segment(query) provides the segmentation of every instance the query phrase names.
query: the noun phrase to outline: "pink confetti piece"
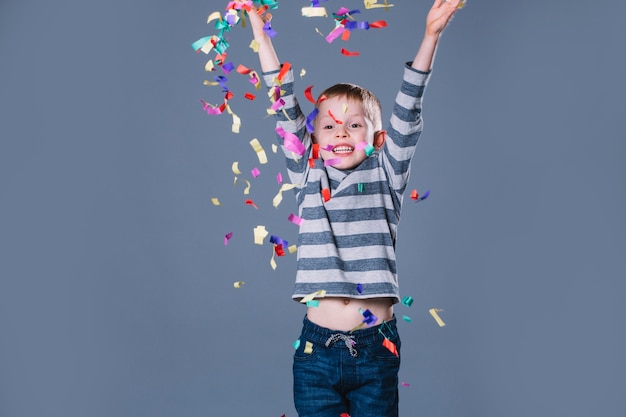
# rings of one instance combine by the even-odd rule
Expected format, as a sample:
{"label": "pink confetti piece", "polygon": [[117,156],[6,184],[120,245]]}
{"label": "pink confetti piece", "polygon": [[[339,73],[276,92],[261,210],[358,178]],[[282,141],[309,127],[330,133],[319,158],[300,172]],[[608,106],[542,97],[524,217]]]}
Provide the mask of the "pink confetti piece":
{"label": "pink confetti piece", "polygon": [[251,170],[252,177],[257,178],[260,174],[260,170],[256,167]]}
{"label": "pink confetti piece", "polygon": [[324,161],[324,166],[331,166],[336,165],[341,163],[342,159],[340,158],[333,158]]}
{"label": "pink confetti piece", "polygon": [[290,132],[285,131],[282,127],[277,127],[276,131],[280,137],[284,138],[284,145],[286,149],[291,151],[295,153],[301,157],[305,152],[305,147],[297,136]]}
{"label": "pink confetti piece", "polygon": [[226,246],[228,245],[228,241],[232,238],[233,234],[233,232],[228,232],[224,237],[224,245]]}
{"label": "pink confetti piece", "polygon": [[293,223],[299,226],[303,225],[304,219],[292,213],[288,216],[288,220]]}
{"label": "pink confetti piece", "polygon": [[276,177],[277,181],[278,184],[282,184],[283,180],[282,174],[283,173],[279,172]]}
{"label": "pink confetti piece", "polygon": [[410,387],[411,385],[409,383],[403,382],[400,384],[405,387]]}

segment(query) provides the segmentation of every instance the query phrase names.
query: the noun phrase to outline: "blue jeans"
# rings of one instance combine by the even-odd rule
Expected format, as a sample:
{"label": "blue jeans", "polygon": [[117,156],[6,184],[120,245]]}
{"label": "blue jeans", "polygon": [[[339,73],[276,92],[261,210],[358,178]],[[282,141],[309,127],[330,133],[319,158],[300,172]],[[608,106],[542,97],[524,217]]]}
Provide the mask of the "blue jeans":
{"label": "blue jeans", "polygon": [[341,413],[347,413],[352,417],[398,417],[398,372],[401,359],[383,345],[385,336],[396,345],[399,356],[400,344],[395,317],[390,321],[378,326],[363,328],[352,333],[332,330],[318,326],[305,317],[299,346],[294,355],[293,371],[294,381],[294,401],[299,417],[339,417]]}

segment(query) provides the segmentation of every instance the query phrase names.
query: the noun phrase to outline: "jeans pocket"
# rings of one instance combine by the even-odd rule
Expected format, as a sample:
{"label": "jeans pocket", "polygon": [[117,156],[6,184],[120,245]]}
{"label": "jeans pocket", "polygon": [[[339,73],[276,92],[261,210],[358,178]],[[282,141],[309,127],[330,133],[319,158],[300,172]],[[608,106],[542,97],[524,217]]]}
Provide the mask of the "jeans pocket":
{"label": "jeans pocket", "polygon": [[325,349],[325,346],[308,341],[301,338],[300,340],[300,344],[294,353],[294,362],[304,362],[313,361],[318,356],[321,349]]}

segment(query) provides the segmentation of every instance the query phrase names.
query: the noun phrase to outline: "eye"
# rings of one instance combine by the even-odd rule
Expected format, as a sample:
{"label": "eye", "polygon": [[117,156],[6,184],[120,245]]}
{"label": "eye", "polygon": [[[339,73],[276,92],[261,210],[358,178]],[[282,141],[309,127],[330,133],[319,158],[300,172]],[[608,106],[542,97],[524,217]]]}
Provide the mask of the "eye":
{"label": "eye", "polygon": [[333,126],[331,125],[324,125],[322,129],[328,130],[333,129]]}
{"label": "eye", "polygon": [[350,124],[350,127],[355,129],[358,128],[362,127],[363,126],[359,123],[354,123]]}

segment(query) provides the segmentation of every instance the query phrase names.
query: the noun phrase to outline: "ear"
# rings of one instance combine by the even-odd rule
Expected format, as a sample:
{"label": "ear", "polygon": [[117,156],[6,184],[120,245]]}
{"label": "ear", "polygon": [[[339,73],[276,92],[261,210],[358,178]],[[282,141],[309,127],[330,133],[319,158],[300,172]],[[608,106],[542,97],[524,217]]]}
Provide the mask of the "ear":
{"label": "ear", "polygon": [[380,150],[384,144],[386,140],[386,132],[385,130],[382,130],[375,132],[374,136],[373,145],[376,150]]}

